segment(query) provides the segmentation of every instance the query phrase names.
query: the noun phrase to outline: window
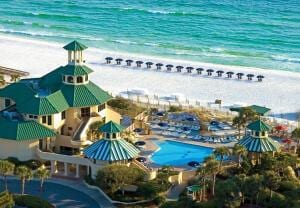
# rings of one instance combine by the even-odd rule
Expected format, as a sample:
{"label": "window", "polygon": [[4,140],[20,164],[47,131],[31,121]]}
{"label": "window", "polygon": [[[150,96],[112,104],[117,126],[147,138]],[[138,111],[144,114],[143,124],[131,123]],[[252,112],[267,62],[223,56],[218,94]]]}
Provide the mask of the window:
{"label": "window", "polygon": [[68,76],[67,81],[69,83],[73,83],[74,81],[73,77],[72,76]]}
{"label": "window", "polygon": [[48,125],[52,125],[52,116],[50,114],[47,118],[48,121],[47,122]]}
{"label": "window", "polygon": [[265,136],[265,132],[262,132],[262,136]]}
{"label": "window", "polygon": [[114,132],[112,137],[115,139],[116,137],[116,132],[115,134]]}
{"label": "window", "polygon": [[255,136],[259,137],[257,136],[259,136],[259,132],[255,132]]}
{"label": "window", "polygon": [[11,100],[9,99],[5,99],[5,107],[9,107],[11,104]]}
{"label": "window", "polygon": [[106,138],[110,138],[110,133],[106,133]]}
{"label": "window", "polygon": [[89,117],[90,115],[90,108],[88,107],[86,108],[81,108],[81,117]]}
{"label": "window", "polygon": [[34,119],[38,119],[38,116],[34,115],[33,117]]}
{"label": "window", "polygon": [[99,105],[98,108],[98,112],[99,112],[105,109],[105,104],[101,104],[103,105]]}
{"label": "window", "polygon": [[61,114],[61,118],[63,121],[66,117],[66,112],[64,110]]}
{"label": "window", "polygon": [[47,123],[47,116],[42,116],[42,123],[45,124]]}
{"label": "window", "polygon": [[83,83],[83,77],[79,76],[77,78],[77,83]]}
{"label": "window", "polygon": [[33,116],[34,115],[29,115],[29,119],[30,117],[32,120]]}

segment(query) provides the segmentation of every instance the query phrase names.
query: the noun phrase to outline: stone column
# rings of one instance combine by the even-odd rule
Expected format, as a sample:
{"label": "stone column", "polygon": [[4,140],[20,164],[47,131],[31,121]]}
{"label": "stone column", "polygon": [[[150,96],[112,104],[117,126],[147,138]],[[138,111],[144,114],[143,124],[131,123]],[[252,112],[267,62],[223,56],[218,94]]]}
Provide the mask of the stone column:
{"label": "stone column", "polygon": [[54,174],[58,172],[57,167],[57,162],[55,161],[51,161],[51,174]]}
{"label": "stone column", "polygon": [[76,176],[74,177],[79,178],[80,168],[79,164],[76,164]]}
{"label": "stone column", "polygon": [[64,163],[64,176],[67,176],[68,174],[68,163]]}

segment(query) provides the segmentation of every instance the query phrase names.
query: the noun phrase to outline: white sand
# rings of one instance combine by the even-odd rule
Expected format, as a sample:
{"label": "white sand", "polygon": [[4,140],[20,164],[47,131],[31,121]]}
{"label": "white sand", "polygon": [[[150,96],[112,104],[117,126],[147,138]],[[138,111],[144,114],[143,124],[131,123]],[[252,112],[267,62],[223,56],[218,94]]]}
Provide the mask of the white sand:
{"label": "white sand", "polygon": [[[95,71],[92,75],[91,79],[103,88],[115,94],[124,91],[128,89],[139,88],[147,89],[150,93],[162,95],[169,95],[173,93],[182,93],[188,98],[203,101],[213,101],[220,98],[225,104],[230,105],[237,103],[241,103],[262,105],[271,108],[274,114],[284,114],[285,119],[295,117],[295,112],[300,111],[300,73],[278,71],[250,68],[218,65],[212,64],[162,59],[133,54],[123,54],[116,52],[110,52],[94,48],[90,48],[85,52],[86,56],[87,64]],[[0,36],[0,65],[27,71],[34,77],[40,76],[56,68],[61,65],[65,65],[67,61],[67,54],[60,44],[17,38],[10,36]],[[158,72],[153,69],[150,71],[144,68],[128,67],[120,66],[116,66],[114,61],[112,65],[106,65],[104,59],[106,56],[129,58],[136,60],[159,62],[167,64],[211,68],[216,70],[221,69],[225,71],[243,72],[244,74],[251,73],[256,75],[261,74],[266,77],[262,83],[256,81],[237,80],[235,75],[233,79],[229,80],[224,77],[220,78],[215,77],[215,72],[213,77],[208,77],[204,75],[199,76],[194,74],[190,75],[186,74],[183,68],[184,73],[166,72],[163,66],[164,71]]]}

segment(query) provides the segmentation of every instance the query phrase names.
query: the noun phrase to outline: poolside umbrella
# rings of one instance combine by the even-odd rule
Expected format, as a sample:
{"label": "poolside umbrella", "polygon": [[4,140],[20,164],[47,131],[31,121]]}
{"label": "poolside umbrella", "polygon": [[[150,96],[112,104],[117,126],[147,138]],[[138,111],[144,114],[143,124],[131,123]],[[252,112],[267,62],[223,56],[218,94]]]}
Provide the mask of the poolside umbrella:
{"label": "poolside umbrella", "polygon": [[110,64],[113,59],[112,57],[106,57],[105,59],[107,64]]}
{"label": "poolside umbrella", "polygon": [[242,73],[238,73],[236,74],[238,78],[238,79],[242,79],[242,75],[243,76],[245,75]]}
{"label": "poolside umbrella", "polygon": [[131,66],[131,63],[134,61],[129,59],[125,61],[127,65],[127,66]]}
{"label": "poolside umbrella", "polygon": [[246,75],[249,81],[251,81],[254,76],[253,74],[248,74]]}
{"label": "poolside umbrella", "polygon": [[135,159],[139,162],[146,162],[147,160],[147,158],[143,157],[139,157]]}
{"label": "poolside umbrella", "polygon": [[224,72],[225,71],[219,70],[216,72],[218,75],[218,77],[222,77],[222,75]]}
{"label": "poolside umbrella", "polygon": [[167,71],[171,71],[173,66],[174,65],[169,64],[167,66],[166,64]]}
{"label": "poolside umbrella", "polygon": [[192,73],[192,70],[195,68],[191,67],[186,67],[188,73]]}
{"label": "poolside umbrella", "polygon": [[262,79],[265,77],[263,75],[259,75],[257,76],[258,82],[262,82]]}
{"label": "poolside umbrella", "polygon": [[197,73],[197,74],[201,74],[203,70],[204,72],[204,69],[202,68],[198,68],[196,69]]}
{"label": "poolside umbrella", "polygon": [[164,65],[162,63],[158,63],[156,64],[157,70],[161,70],[161,67]]}
{"label": "poolside umbrella", "polygon": [[147,68],[150,69],[153,64],[152,62],[147,62],[145,63]]}
{"label": "poolside umbrella", "polygon": [[136,61],[137,67],[141,67],[141,66],[143,63],[143,61]]}
{"label": "poolside umbrella", "polygon": [[192,162],[188,162],[188,165],[192,167],[197,167],[201,164],[199,162],[195,161],[190,161]]}
{"label": "poolside umbrella", "polygon": [[283,125],[278,125],[275,127],[276,131],[280,132],[281,131],[287,131],[288,130],[287,126]]}
{"label": "poolside umbrella", "polygon": [[181,70],[185,67],[181,66],[176,66],[177,72],[181,72]]}
{"label": "poolside umbrella", "polygon": [[232,78],[232,75],[235,73],[230,71],[226,73],[228,78]]}
{"label": "poolside umbrella", "polygon": [[208,76],[212,76],[212,72],[214,72],[214,70],[212,69],[208,69],[206,70],[208,74]]}
{"label": "poolside umbrella", "polygon": [[124,59],[118,58],[116,59],[115,60],[118,66],[119,65],[120,65],[123,60]]}
{"label": "poolside umbrella", "polygon": [[284,138],[282,141],[283,143],[290,144],[292,143],[292,140],[288,138]]}

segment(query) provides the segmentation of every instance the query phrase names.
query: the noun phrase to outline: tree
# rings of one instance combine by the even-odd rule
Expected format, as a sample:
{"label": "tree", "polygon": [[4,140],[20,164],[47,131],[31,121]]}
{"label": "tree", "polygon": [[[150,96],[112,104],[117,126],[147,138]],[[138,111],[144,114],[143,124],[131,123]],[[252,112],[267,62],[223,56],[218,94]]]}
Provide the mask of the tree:
{"label": "tree", "polygon": [[123,138],[127,141],[131,143],[132,143],[137,140],[134,139],[136,139],[135,136],[135,132],[129,130],[127,131],[122,132],[122,138]]}
{"label": "tree", "polygon": [[300,128],[299,127],[295,129],[292,131],[292,137],[297,143],[297,150],[298,150],[300,142]]}
{"label": "tree", "polygon": [[20,178],[21,182],[21,194],[24,195],[25,184],[26,180],[30,180],[32,177],[32,171],[28,168],[25,166],[20,166],[16,168],[16,175]]}
{"label": "tree", "polygon": [[4,180],[5,188],[6,192],[8,190],[7,183],[7,175],[13,172],[14,170],[15,165],[12,163],[8,161],[4,160],[0,160],[0,174],[3,178]]}
{"label": "tree", "polygon": [[215,190],[216,176],[219,171],[219,161],[216,160],[215,157],[207,157],[205,160],[205,168],[208,172],[210,175],[212,179],[212,196],[216,195],[215,194]]}
{"label": "tree", "polygon": [[241,118],[243,117],[237,116],[233,118],[233,126],[235,126],[238,130],[238,136],[240,140],[241,137],[241,131],[244,126],[244,120]]}
{"label": "tree", "polygon": [[245,193],[246,191],[246,186],[245,184],[247,176],[244,174],[240,174],[233,177],[234,184],[235,183],[239,189],[241,198],[241,203],[244,204]]}
{"label": "tree", "polygon": [[219,207],[230,208],[236,208],[240,207],[241,203],[241,198],[239,194],[239,188],[232,178],[224,181],[218,181],[216,185],[216,200],[215,200],[219,205]]}
{"label": "tree", "polygon": [[200,166],[197,170],[197,174],[200,178],[200,184],[203,188],[200,192],[200,201],[205,200],[206,196],[206,184],[207,178],[209,175],[208,171],[207,171],[206,167],[202,166]]}
{"label": "tree", "polygon": [[269,188],[270,192],[270,199],[271,201],[273,191],[275,191],[279,188],[280,182],[280,177],[273,171],[266,171],[263,176],[263,183],[265,187]]}
{"label": "tree", "polygon": [[40,189],[41,193],[43,191],[43,187],[44,181],[50,177],[50,171],[48,170],[43,166],[39,167],[41,168],[38,168],[35,174],[36,177],[40,179]]}
{"label": "tree", "polygon": [[241,157],[246,155],[247,153],[247,151],[244,146],[237,144],[235,144],[233,148],[233,154],[237,156],[238,162],[238,167],[242,166],[241,165]]}
{"label": "tree", "polygon": [[214,151],[214,155],[217,157],[220,157],[220,167],[218,168],[221,168],[225,157],[230,155],[231,152],[230,151],[228,147],[222,146],[221,147],[217,147]]}
{"label": "tree", "polygon": [[98,171],[96,178],[96,184],[100,186],[102,188],[108,190],[112,194],[116,192],[117,190],[121,190],[123,195],[124,195],[125,190],[124,192],[125,185],[128,185],[136,183],[138,181],[142,180],[144,176],[144,174],[140,169],[133,167],[129,167],[125,165],[120,165],[112,164],[104,167]]}
{"label": "tree", "polygon": [[253,206],[253,202],[256,201],[257,203],[258,195],[262,187],[262,183],[263,177],[260,175],[256,174],[245,178],[245,195],[250,201],[251,208]]}

